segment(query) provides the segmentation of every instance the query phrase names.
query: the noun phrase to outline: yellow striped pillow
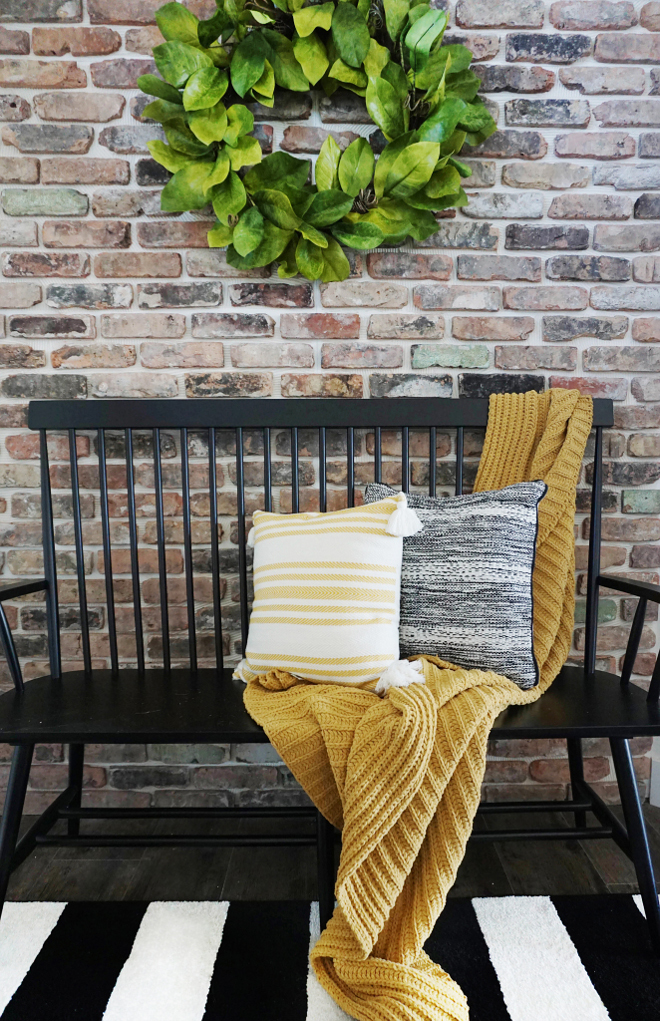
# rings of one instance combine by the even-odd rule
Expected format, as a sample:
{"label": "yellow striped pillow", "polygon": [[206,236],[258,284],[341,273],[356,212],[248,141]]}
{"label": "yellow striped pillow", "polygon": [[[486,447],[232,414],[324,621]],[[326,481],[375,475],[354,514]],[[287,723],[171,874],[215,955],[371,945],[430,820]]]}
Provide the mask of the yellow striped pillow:
{"label": "yellow striped pillow", "polygon": [[355,684],[377,679],[399,656],[398,632],[403,534],[422,527],[413,512],[406,510],[406,497],[400,494],[373,504],[327,513],[280,514],[256,511],[249,541],[254,547],[254,596],[246,653],[234,675],[245,681],[276,667],[312,681]]}

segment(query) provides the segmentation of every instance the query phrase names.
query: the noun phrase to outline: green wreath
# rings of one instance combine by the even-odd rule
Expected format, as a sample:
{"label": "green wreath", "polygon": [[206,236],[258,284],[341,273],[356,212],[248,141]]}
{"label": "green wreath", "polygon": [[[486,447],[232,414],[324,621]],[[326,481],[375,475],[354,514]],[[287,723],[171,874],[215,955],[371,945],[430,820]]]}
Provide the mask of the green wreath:
{"label": "green wreath", "polygon": [[[419,243],[437,230],[436,211],[468,204],[460,179],[470,176],[470,169],[455,157],[465,141],[475,146],[495,131],[495,122],[477,94],[481,79],[470,69],[472,54],[464,45],[442,45],[449,16],[422,0],[335,0],[303,6],[307,0],[216,0],[219,8],[212,18],[202,22],[178,2],[167,3],[155,16],[166,42],[153,48],[154,60],[163,79],[148,74],[137,80],[141,91],[155,97],[142,114],[162,124],[167,140],[147,143],[153,158],[174,174],[161,195],[161,209],[170,212],[200,209],[211,203],[218,219],[207,235],[210,247],[227,247],[227,262],[245,271],[277,261],[280,278],[301,274],[310,280],[337,281],[349,276],[349,263],[341,246],[364,250],[400,243],[410,236]],[[310,162],[279,151],[262,159],[248,102],[273,106],[275,86],[299,93],[318,85],[330,96],[340,87],[364,97],[369,115],[388,141],[377,161],[368,140],[359,137],[342,152],[331,135],[324,142],[314,168],[314,184],[309,184]]]}

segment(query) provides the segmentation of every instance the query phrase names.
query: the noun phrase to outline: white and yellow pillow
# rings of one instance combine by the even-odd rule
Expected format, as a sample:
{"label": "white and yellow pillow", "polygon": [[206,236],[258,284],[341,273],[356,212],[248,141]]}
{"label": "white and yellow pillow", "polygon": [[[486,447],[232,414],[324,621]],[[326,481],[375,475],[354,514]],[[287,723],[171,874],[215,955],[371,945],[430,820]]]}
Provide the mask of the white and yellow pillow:
{"label": "white and yellow pillow", "polygon": [[234,676],[246,681],[277,667],[312,681],[357,684],[378,679],[399,656],[398,632],[403,535],[413,534],[422,527],[416,514],[408,508],[404,493],[372,504],[328,513],[281,514],[255,511],[249,544],[254,546],[254,599],[245,658],[238,664]]}

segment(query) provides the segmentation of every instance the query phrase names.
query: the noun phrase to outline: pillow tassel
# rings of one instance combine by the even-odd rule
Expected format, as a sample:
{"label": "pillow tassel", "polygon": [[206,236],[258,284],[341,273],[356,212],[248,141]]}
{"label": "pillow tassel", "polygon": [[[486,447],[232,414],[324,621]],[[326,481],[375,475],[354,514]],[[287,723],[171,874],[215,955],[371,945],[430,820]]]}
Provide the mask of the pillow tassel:
{"label": "pillow tassel", "polygon": [[250,530],[247,537],[246,544],[248,547],[253,548],[255,543],[254,530],[254,525]]}
{"label": "pillow tassel", "polygon": [[404,687],[416,683],[425,683],[422,671],[423,669],[422,662],[418,660],[412,662],[407,659],[402,659],[391,664],[380,677],[375,688],[375,693],[384,694],[390,687]]}
{"label": "pillow tassel", "polygon": [[391,535],[399,537],[408,537],[417,533],[422,530],[423,526],[416,512],[412,509],[408,507],[406,493],[400,493],[397,497],[397,508],[390,516],[386,528],[386,532]]}

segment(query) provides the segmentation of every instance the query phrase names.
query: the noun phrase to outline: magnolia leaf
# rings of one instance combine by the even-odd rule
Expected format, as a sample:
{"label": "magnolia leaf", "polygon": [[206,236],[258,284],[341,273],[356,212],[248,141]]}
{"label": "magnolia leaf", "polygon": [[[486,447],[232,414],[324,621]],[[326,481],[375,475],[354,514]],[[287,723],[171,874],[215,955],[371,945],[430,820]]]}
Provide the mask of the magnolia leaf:
{"label": "magnolia leaf", "polygon": [[357,196],[360,191],[368,187],[372,179],[375,161],[373,151],[365,138],[358,138],[349,145],[342,156],[339,165],[338,174],[340,186],[344,192],[353,197]]}
{"label": "magnolia leaf", "polygon": [[303,220],[300,224],[299,229],[302,236],[319,247],[323,248],[327,247],[328,241],[326,235],[308,223]]}
{"label": "magnolia leaf", "polygon": [[168,141],[173,148],[190,156],[197,157],[202,157],[208,154],[208,145],[200,141],[192,132],[186,120],[182,117],[169,121],[164,126],[164,130]]}
{"label": "magnolia leaf", "polygon": [[229,158],[225,149],[221,148],[219,151],[211,173],[208,178],[205,187],[207,194],[213,186],[222,184],[226,179],[230,171],[230,165]]}
{"label": "magnolia leaf", "polygon": [[257,23],[262,25],[271,24],[275,23],[275,18],[265,13],[258,11],[253,10],[250,12],[252,17]]}
{"label": "magnolia leaf", "polygon": [[320,28],[326,30],[330,30],[333,15],[335,8],[334,3],[330,2],[319,5],[316,5],[304,8],[294,13],[293,18],[296,31],[301,38],[307,37],[313,32],[315,28]]}
{"label": "magnolia leaf", "polygon": [[314,86],[322,78],[329,66],[329,62],[325,45],[316,34],[313,32],[305,37],[294,36],[293,51],[295,56],[309,82]]}
{"label": "magnolia leaf", "polygon": [[216,141],[220,141],[223,137],[227,127],[227,119],[224,105],[220,101],[213,108],[194,111],[189,114],[189,124],[192,131],[198,139],[208,145]]}
{"label": "magnolia leaf", "polygon": [[257,208],[252,207],[243,213],[233,232],[233,244],[239,255],[246,256],[256,249],[263,239],[265,224],[263,217]]}
{"label": "magnolia leaf", "polygon": [[457,97],[453,97],[445,100],[434,114],[421,124],[418,130],[420,140],[443,143],[449,139],[456,129],[459,119],[467,107],[465,101]]}
{"label": "magnolia leaf", "polygon": [[303,7],[305,0],[288,0],[288,10],[291,12],[297,12]]}
{"label": "magnolia leaf", "polygon": [[468,197],[462,188],[459,192],[445,196],[441,198],[427,198],[422,190],[407,200],[408,205],[419,210],[427,210],[438,211],[448,208],[457,208],[468,204]]}
{"label": "magnolia leaf", "polygon": [[219,7],[215,14],[208,20],[200,21],[197,28],[199,43],[204,47],[208,47],[220,37],[233,28],[233,23],[231,19],[223,9]]}
{"label": "magnolia leaf", "polygon": [[262,32],[251,32],[236,46],[233,52],[230,71],[232,86],[239,96],[244,97],[247,91],[255,85],[263,75],[267,53],[262,41]]}
{"label": "magnolia leaf", "polygon": [[443,46],[439,52],[447,54],[451,61],[451,65],[448,74],[453,75],[457,74],[469,68],[473,58],[472,52],[464,45],[459,43]]}
{"label": "magnolia leaf", "polygon": [[190,157],[172,148],[164,142],[157,140],[147,142],[147,146],[154,160],[171,172],[175,173],[190,162]]}
{"label": "magnolia leaf", "polygon": [[207,237],[208,243],[210,248],[218,248],[225,247],[231,243],[233,238],[233,228],[223,224],[216,224],[216,226],[207,232]]}
{"label": "magnolia leaf", "polygon": [[494,131],[494,122],[492,117],[486,106],[480,102],[476,102],[466,106],[461,113],[458,122],[458,126],[470,132],[479,132],[491,128],[491,124]]}
{"label": "magnolia leaf", "polygon": [[315,166],[315,180],[319,192],[331,189],[338,188],[338,169],[341,156],[341,150],[332,135],[328,135],[321,147]]}
{"label": "magnolia leaf", "polygon": [[311,241],[303,237],[298,242],[296,249],[296,263],[301,274],[309,280],[314,281],[320,277],[324,269],[323,248],[318,246]]}
{"label": "magnolia leaf", "polygon": [[333,64],[328,75],[346,84],[354,85],[362,89],[366,88],[368,81],[367,75],[361,70],[351,67],[339,58]]}
{"label": "magnolia leaf", "polygon": [[324,227],[336,222],[350,212],[352,205],[352,197],[337,189],[329,189],[318,192],[314,197],[305,214],[306,222],[315,227]]}
{"label": "magnolia leaf", "polygon": [[446,82],[446,96],[456,96],[469,102],[475,98],[481,85],[481,80],[477,74],[470,69],[466,69],[458,74],[449,76]]}
{"label": "magnolia leaf", "polygon": [[337,240],[346,246],[362,250],[367,250],[378,247],[383,241],[385,236],[382,230],[375,224],[363,221],[353,222],[344,220],[331,226],[330,230]]}
{"label": "magnolia leaf", "polygon": [[382,78],[370,77],[366,92],[366,105],[371,118],[381,129],[388,140],[395,138],[407,131],[408,125],[408,110],[404,108],[393,86]]}
{"label": "magnolia leaf", "polygon": [[279,151],[266,157],[261,163],[250,170],[243,179],[245,187],[251,194],[261,190],[276,187],[285,179],[292,188],[302,188],[307,180],[310,164],[309,160],[300,160],[283,151]]}
{"label": "magnolia leaf", "polygon": [[321,280],[325,283],[344,280],[350,275],[350,264],[346,256],[338,242],[333,238],[328,238],[328,247],[322,250],[324,265],[321,275]]}
{"label": "magnolia leaf", "polygon": [[370,41],[369,51],[364,60],[364,70],[368,76],[378,77],[390,60],[390,54],[386,47],[379,44],[373,37]]}
{"label": "magnolia leaf", "polygon": [[199,41],[198,34],[198,19],[194,14],[181,4],[176,2],[169,2],[155,12],[155,19],[162,36],[167,40],[176,40],[196,47]]}
{"label": "magnolia leaf", "polygon": [[254,202],[263,216],[278,227],[288,230],[293,230],[300,227],[301,219],[294,211],[289,198],[283,192],[272,189],[262,189],[253,194]]}
{"label": "magnolia leaf", "polygon": [[157,99],[146,105],[142,112],[142,117],[164,124],[181,117],[182,111],[182,106],[162,99]]}
{"label": "magnolia leaf", "polygon": [[408,146],[418,141],[418,136],[416,131],[411,131],[402,135],[387,145],[377,160],[374,175],[374,187],[375,193],[378,198],[382,197],[384,193],[385,183],[388,175],[395,161],[401,152]]}
{"label": "magnolia leaf", "polygon": [[262,75],[252,88],[251,93],[258,101],[265,105],[273,107],[273,98],[275,86],[275,78],[272,66],[267,59],[264,64],[264,70]]}
{"label": "magnolia leaf", "polygon": [[430,9],[415,21],[407,31],[404,38],[404,49],[411,69],[415,73],[422,70],[428,61],[432,45],[443,35],[448,21],[447,12]]}
{"label": "magnolia leaf", "polygon": [[298,275],[298,267],[296,261],[296,255],[297,239],[294,235],[280,257],[278,269],[278,276],[283,279],[291,278]]}
{"label": "magnolia leaf", "polygon": [[231,171],[224,182],[214,188],[212,194],[212,203],[215,214],[222,223],[227,224],[230,216],[234,216],[242,211],[247,200],[246,192],[243,183],[237,173]]}
{"label": "magnolia leaf", "polygon": [[171,180],[166,184],[161,193],[161,210],[169,212],[177,212],[203,208],[209,202],[205,189],[206,182],[213,168],[214,163],[197,161],[189,163],[175,173]]}
{"label": "magnolia leaf", "polygon": [[440,198],[449,194],[453,194],[458,192],[461,186],[461,177],[458,171],[453,167],[448,166],[435,171],[424,187],[424,194],[430,198]]}
{"label": "magnolia leaf", "polygon": [[409,13],[410,5],[409,0],[384,0],[385,21],[388,34],[394,43],[397,41],[400,35]]}
{"label": "magnolia leaf", "polygon": [[279,228],[267,220],[264,225],[264,235],[262,240],[255,250],[246,256],[240,256],[232,244],[227,251],[227,260],[228,264],[240,270],[246,270],[261,267],[269,264],[278,258],[286,248],[293,235],[292,231]]}
{"label": "magnolia leaf", "polygon": [[211,58],[199,49],[185,43],[177,41],[171,41],[155,46],[152,51],[156,66],[166,81],[178,88],[183,87],[194,72],[204,67],[214,66]]}
{"label": "magnolia leaf", "polygon": [[401,102],[406,103],[408,99],[409,85],[408,80],[405,73],[399,64],[391,60],[385,67],[382,72],[382,78],[389,83],[393,87]]}
{"label": "magnolia leaf", "polygon": [[252,131],[254,126],[254,116],[246,107],[240,104],[234,104],[227,109],[227,128],[222,139],[230,146],[235,146],[240,137]]}
{"label": "magnolia leaf", "polygon": [[309,88],[309,83],[296,59],[291,40],[271,29],[263,29],[258,34],[263,40],[266,48],[265,56],[272,66],[276,84],[289,90],[307,92]]}
{"label": "magnolia leaf", "polygon": [[228,76],[226,71],[211,67],[207,67],[195,72],[187,81],[183,95],[183,106],[188,111],[195,111],[213,107],[223,98],[228,86]]}
{"label": "magnolia leaf", "polygon": [[434,171],[439,155],[439,147],[438,143],[418,142],[409,146],[399,154],[387,176],[385,183],[384,194],[397,198],[405,199],[416,192],[428,182]]}
{"label": "magnolia leaf", "polygon": [[364,17],[350,2],[340,2],[335,9],[332,20],[332,39],[343,62],[358,69],[369,52],[371,40],[368,27]]}
{"label": "magnolia leaf", "polygon": [[472,176],[472,170],[470,166],[458,160],[451,155],[448,159],[448,164],[454,167],[462,178],[466,178]]}
{"label": "magnolia leaf", "polygon": [[250,136],[242,136],[237,141],[235,147],[227,147],[227,152],[232,170],[237,171],[245,166],[252,166],[260,162],[262,153],[258,140]]}
{"label": "magnolia leaf", "polygon": [[183,100],[181,94],[178,89],[154,75],[148,74],[140,76],[137,80],[138,87],[144,94],[156,96],[168,102],[181,105]]}

